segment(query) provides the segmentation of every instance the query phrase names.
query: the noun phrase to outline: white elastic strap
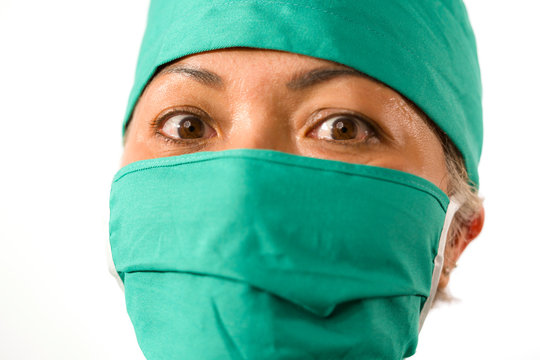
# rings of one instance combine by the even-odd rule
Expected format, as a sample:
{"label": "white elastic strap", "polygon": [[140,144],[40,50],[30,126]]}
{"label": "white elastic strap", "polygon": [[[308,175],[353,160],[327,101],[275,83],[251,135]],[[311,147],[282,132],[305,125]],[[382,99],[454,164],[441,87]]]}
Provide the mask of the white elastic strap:
{"label": "white elastic strap", "polygon": [[432,275],[430,294],[426,301],[420,314],[419,323],[419,333],[422,328],[426,317],[431,308],[438,286],[440,277],[444,263],[444,255],[448,232],[453,218],[458,209],[460,208],[461,204],[453,198],[451,198],[447,209],[445,219],[439,242],[438,252],[434,262],[434,269]]}
{"label": "white elastic strap", "polygon": [[106,254],[109,273],[116,279],[117,283],[123,292],[125,291],[123,282],[122,281],[116,270],[113,259],[112,254],[110,243],[110,239],[108,238],[107,237],[106,250]]}

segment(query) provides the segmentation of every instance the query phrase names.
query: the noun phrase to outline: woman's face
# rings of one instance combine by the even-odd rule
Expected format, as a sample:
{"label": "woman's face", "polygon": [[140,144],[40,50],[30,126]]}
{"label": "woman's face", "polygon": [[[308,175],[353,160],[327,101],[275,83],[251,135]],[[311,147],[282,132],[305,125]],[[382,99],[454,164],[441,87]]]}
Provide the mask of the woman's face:
{"label": "woman's face", "polygon": [[126,135],[122,166],[140,160],[178,155],[202,151],[217,151],[241,148],[270,149],[305,156],[384,167],[411,173],[429,180],[446,192],[447,174],[442,146],[436,135],[417,112],[397,92],[343,65],[307,56],[278,51],[234,48],[201,53],[185,57],[164,68],[149,84],[139,99]]}

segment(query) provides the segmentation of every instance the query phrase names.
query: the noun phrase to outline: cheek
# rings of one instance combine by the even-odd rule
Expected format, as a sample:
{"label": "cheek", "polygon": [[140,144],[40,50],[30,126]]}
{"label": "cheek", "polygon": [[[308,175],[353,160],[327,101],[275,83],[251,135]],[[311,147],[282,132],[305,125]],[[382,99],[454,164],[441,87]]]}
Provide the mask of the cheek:
{"label": "cheek", "polygon": [[124,166],[136,161],[160,157],[169,156],[167,149],[162,149],[162,145],[156,144],[156,140],[145,133],[144,134],[133,132],[127,139],[124,148],[121,165]]}
{"label": "cheek", "polygon": [[384,151],[372,161],[369,164],[393,169],[413,174],[423,178],[431,182],[440,188],[443,192],[447,193],[447,171],[444,152],[439,140],[428,128],[426,133],[421,131],[416,132],[412,131]]}
{"label": "cheek", "polygon": [[391,130],[395,140],[392,157],[392,168],[417,175],[428,180],[433,183],[446,193],[447,191],[447,171],[444,151],[441,143],[434,131],[427,125],[426,121],[419,116],[414,109],[409,106],[401,98],[397,97],[392,99],[386,108],[383,115],[388,119],[387,123],[391,125]]}
{"label": "cheek", "polygon": [[159,156],[159,149],[156,143],[156,139],[149,124],[151,118],[153,113],[152,105],[153,103],[149,97],[148,92],[144,91],[134,109],[131,121],[126,132],[126,140],[124,145],[124,149],[121,162],[121,167],[136,161],[147,159],[155,158]]}
{"label": "cheek", "polygon": [[125,144],[121,162],[121,166],[125,166],[133,162],[147,158],[148,158],[148,150],[146,147],[142,146],[133,140],[133,136],[128,136]]}
{"label": "cheek", "polygon": [[371,161],[367,161],[366,164],[375,166],[384,167],[412,174],[423,178],[431,182],[440,188],[443,192],[447,193],[447,172],[442,149],[440,153],[435,149],[429,151],[427,147],[417,147],[409,144],[409,146],[401,147],[386,151],[378,156],[373,158]]}
{"label": "cheek", "polygon": [[444,152],[439,140],[435,136],[434,134],[428,134],[414,139],[411,144],[407,152],[411,167],[411,172],[428,180],[435,184],[445,192],[447,192],[447,171]]}
{"label": "cheek", "polygon": [[149,136],[147,129],[141,125],[141,114],[140,109],[136,108],[134,112],[133,117],[126,133],[126,139],[121,161],[121,166],[124,166],[136,161],[155,157],[155,152],[150,142],[153,140]]}

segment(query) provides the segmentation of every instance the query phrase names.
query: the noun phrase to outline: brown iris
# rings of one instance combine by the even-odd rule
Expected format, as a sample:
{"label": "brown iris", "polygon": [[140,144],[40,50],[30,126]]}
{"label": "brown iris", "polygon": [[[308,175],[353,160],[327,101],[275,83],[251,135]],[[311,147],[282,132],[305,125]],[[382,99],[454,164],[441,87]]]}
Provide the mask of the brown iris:
{"label": "brown iris", "polygon": [[178,136],[183,139],[190,139],[201,138],[204,134],[204,125],[202,121],[196,117],[190,116],[181,120],[178,124]]}
{"label": "brown iris", "polygon": [[331,128],[331,135],[333,139],[338,140],[347,140],[354,139],[357,134],[357,130],[355,122],[352,119],[344,117],[339,117],[332,123]]}

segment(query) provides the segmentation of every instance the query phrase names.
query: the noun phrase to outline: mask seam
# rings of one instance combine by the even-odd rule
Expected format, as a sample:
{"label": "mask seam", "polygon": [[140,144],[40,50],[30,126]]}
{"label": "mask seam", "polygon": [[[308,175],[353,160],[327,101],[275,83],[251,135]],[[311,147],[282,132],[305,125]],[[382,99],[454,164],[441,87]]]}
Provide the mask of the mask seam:
{"label": "mask seam", "polygon": [[[445,209],[449,200],[444,199],[441,195],[436,193],[435,191],[420,183],[397,175],[387,175],[379,174],[384,170],[380,170],[374,167],[365,170],[372,173],[362,174],[358,174],[346,169],[341,168],[338,165],[336,169],[325,169],[308,165],[291,163],[278,159],[262,159],[257,157],[246,155],[241,156],[237,155],[227,155],[213,158],[200,158],[178,163],[173,163],[157,164],[130,170],[113,179],[113,183],[116,183],[126,176],[134,173],[146,170],[160,168],[167,168],[209,161],[232,159],[246,159],[264,162],[270,162],[293,167],[302,168],[327,172],[336,172],[352,176],[365,177],[393,183],[404,186],[410,187],[427,193],[437,199],[441,206]],[[387,170],[398,171],[400,170],[389,169],[383,168]],[[271,157],[275,157],[271,154],[267,154]],[[351,164],[349,165],[363,165],[361,164]]]}
{"label": "mask seam", "polygon": [[[184,274],[188,274],[196,276],[216,278],[225,281],[240,283],[258,290],[266,292],[276,297],[290,301],[285,297],[273,291],[269,291],[263,287],[254,284],[254,282],[247,279],[231,276],[226,276],[213,272],[207,272],[192,270],[164,269],[131,269],[126,271],[122,271],[122,273],[133,275],[140,273],[165,273]],[[397,297],[407,297],[412,296],[427,300],[430,295],[425,295],[419,292],[412,292],[397,292],[391,295],[374,295],[362,297],[362,300],[367,300]],[[350,300],[345,300],[340,303],[341,304],[355,300],[353,299],[348,299]],[[357,278],[351,277],[355,280],[359,280]]]}

